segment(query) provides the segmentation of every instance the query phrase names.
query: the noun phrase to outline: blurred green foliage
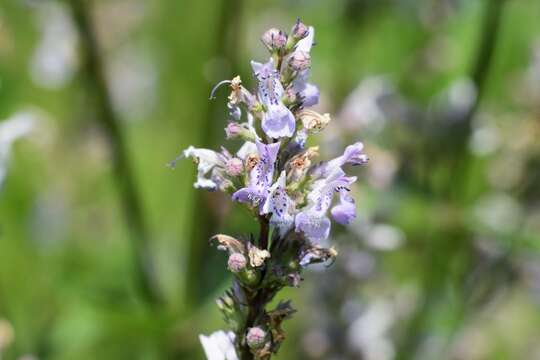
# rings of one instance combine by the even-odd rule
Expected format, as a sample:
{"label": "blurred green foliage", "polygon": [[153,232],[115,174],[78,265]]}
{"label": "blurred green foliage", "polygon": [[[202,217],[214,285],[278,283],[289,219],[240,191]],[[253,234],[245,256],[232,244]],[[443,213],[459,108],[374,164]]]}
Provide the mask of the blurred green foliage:
{"label": "blurred green foliage", "polygon": [[[452,1],[422,0],[245,1],[217,0],[186,1],[88,0],[116,107],[143,214],[150,233],[149,245],[164,303],[150,307],[139,294],[130,237],[115,182],[110,142],[92,104],[92,90],[81,71],[85,43],[78,42],[65,54],[67,78],[58,85],[38,81],[34,66],[49,27],[67,19],[67,26],[52,31],[43,56],[64,49],[67,32],[77,30],[71,19],[69,1],[3,0],[0,4],[0,119],[5,119],[24,110],[36,117],[36,129],[30,136],[16,144],[0,194],[0,317],[13,326],[14,340],[0,349],[6,359],[19,359],[27,353],[41,359],[203,359],[197,336],[223,327],[212,300],[228,286],[224,256],[206,244],[209,234],[220,232],[235,234],[257,230],[251,219],[218,194],[196,194],[192,187],[194,167],[186,160],[173,171],[164,165],[188,145],[218,147],[227,118],[223,97],[212,103],[207,100],[211,85],[240,73],[246,83],[252,85],[248,60],[266,57],[257,37],[271,25],[287,30],[297,16],[316,27],[317,46],[313,54],[313,78],[323,91],[324,110],[336,114],[347,96],[367,75],[384,74],[393,81],[404,98],[419,108],[429,108],[456,79],[470,75],[482,29],[482,19],[488,0]],[[522,128],[503,148],[504,153],[489,157],[473,156],[466,150],[445,146],[423,126],[397,119],[382,133],[361,132],[347,135],[368,143],[395,153],[403,165],[390,189],[382,191],[363,184],[361,206],[367,213],[383,207],[386,221],[404,231],[407,241],[401,249],[380,255],[381,271],[389,286],[357,291],[360,298],[373,292],[392,293],[393,285],[416,284],[422,313],[398,323],[395,333],[398,354],[413,359],[422,338],[431,334],[452,334],[479,319],[488,340],[486,357],[458,357],[449,353],[448,358],[533,359],[540,351],[532,339],[540,337],[539,300],[529,293],[531,286],[519,262],[538,260],[540,191],[538,187],[540,96],[529,102],[518,82],[526,74],[540,37],[540,2],[533,0],[505,0],[495,51],[477,114],[490,118],[506,137]],[[477,261],[472,241],[480,236],[508,252],[506,259],[522,280],[513,282],[495,317],[469,310],[461,293],[474,292],[463,285]],[[514,151],[527,158],[524,182],[507,193],[521,206],[520,228],[500,233],[475,220],[473,207],[492,187],[487,176],[494,162]],[[278,359],[304,358],[299,346],[303,333],[310,329],[310,287],[287,291],[301,314],[288,325],[289,338]],[[524,149],[519,146],[529,130],[535,137]],[[461,159],[443,156],[447,150],[461,153]],[[523,337],[506,335],[505,324]],[[318,274],[308,274],[306,283],[316,283]],[[143,74],[141,93],[129,91],[136,89]],[[478,295],[492,298],[492,289]],[[414,332],[418,339],[407,339],[408,332]],[[455,160],[467,163],[456,167]]]}

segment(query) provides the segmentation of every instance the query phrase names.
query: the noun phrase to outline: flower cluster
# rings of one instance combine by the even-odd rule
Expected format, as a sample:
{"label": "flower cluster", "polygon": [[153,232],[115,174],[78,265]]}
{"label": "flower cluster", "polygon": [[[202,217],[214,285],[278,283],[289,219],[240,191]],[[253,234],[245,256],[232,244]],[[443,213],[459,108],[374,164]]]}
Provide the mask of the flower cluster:
{"label": "flower cluster", "polygon": [[[228,268],[234,275],[234,287],[218,300],[218,304],[235,336],[216,336],[222,343],[225,338],[237,349],[235,355],[221,353],[213,357],[209,348],[222,349],[222,345],[213,344],[212,337],[201,337],[209,359],[269,359],[278,349],[284,336],[280,323],[294,312],[289,302],[280,303],[274,310],[266,311],[265,306],[283,286],[299,286],[301,270],[311,264],[329,261],[338,254],[333,248],[324,248],[320,243],[330,235],[331,219],[341,224],[349,224],[356,216],[355,202],[350,193],[350,186],[356,181],[356,177],[346,175],[344,168],[348,165],[362,165],[369,161],[360,142],[347,146],[342,155],[330,161],[315,162],[318,152],[318,146],[307,146],[309,137],[323,130],[330,121],[330,116],[307,108],[319,102],[319,89],[309,81],[311,65],[310,53],[314,43],[314,29],[297,20],[288,36],[282,31],[273,28],[263,34],[262,41],[271,54],[269,60],[263,63],[252,61],[251,65],[257,85],[256,92],[249,92],[238,77],[220,82],[212,91],[211,99],[221,85],[228,84],[231,90],[227,103],[230,119],[225,131],[227,139],[242,139],[243,145],[234,154],[223,148],[219,151],[190,147],[183,151],[183,157],[192,158],[198,166],[196,188],[229,192],[233,200],[248,207],[260,224],[260,236],[238,239],[225,235],[214,236],[219,248],[229,252]],[[340,200],[334,203],[335,194]]]}

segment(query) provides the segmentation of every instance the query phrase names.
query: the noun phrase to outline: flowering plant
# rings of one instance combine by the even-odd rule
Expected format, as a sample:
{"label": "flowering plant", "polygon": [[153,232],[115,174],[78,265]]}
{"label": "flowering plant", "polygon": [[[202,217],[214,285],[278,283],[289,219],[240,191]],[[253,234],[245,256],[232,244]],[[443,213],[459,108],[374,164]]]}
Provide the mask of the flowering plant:
{"label": "flowering plant", "polygon": [[[209,360],[268,359],[277,352],[285,336],[281,324],[295,312],[289,301],[281,302],[273,309],[266,309],[267,305],[284,286],[299,286],[302,270],[311,264],[332,261],[337,254],[336,249],[323,247],[322,242],[328,238],[331,226],[330,216],[340,224],[349,224],[356,216],[355,203],[349,192],[357,177],[345,175],[344,165],[365,165],[368,159],[360,142],[347,147],[342,155],[330,161],[314,163],[313,159],[318,156],[318,147],[305,145],[309,136],[323,130],[330,120],[329,114],[321,114],[307,108],[319,102],[319,89],[308,81],[310,73],[310,52],[314,42],[314,30],[298,20],[288,36],[280,30],[270,29],[263,34],[262,41],[272,55],[266,63],[250,62],[257,84],[256,94],[246,90],[239,76],[221,82],[212,90],[211,99],[220,85],[229,84],[231,91],[228,102],[230,121],[225,129],[227,139],[240,138],[245,142],[236,153],[232,154],[224,148],[220,151],[190,147],[183,151],[182,157],[191,157],[197,165],[198,173],[194,187],[203,189],[224,191],[231,194],[233,200],[247,207],[260,224],[259,235],[239,239],[223,234],[215,235],[213,239],[220,249],[229,252],[228,268],[234,275],[233,286],[216,301],[231,331],[220,331],[200,339]],[[339,195],[339,202],[332,206],[335,193]]]}

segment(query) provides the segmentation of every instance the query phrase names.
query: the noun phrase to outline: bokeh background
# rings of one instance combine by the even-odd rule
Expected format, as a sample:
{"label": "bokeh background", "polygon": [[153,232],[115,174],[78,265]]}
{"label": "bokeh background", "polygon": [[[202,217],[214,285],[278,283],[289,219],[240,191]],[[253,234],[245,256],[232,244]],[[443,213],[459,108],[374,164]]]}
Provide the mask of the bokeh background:
{"label": "bokeh background", "polygon": [[[225,90],[213,101],[207,100],[211,87],[220,80],[240,74],[248,87],[254,86],[248,60],[268,57],[258,37],[272,25],[288,31],[297,17],[316,28],[316,46],[312,52],[312,76],[323,92],[318,111],[331,113],[334,121],[320,137],[322,158],[335,157],[348,142],[362,139],[372,162],[355,173],[361,178],[355,191],[360,209],[357,221],[350,228],[337,227],[332,242],[342,254],[333,266],[308,271],[300,289],[287,289],[279,298],[291,298],[299,313],[285,326],[289,337],[276,359],[540,359],[540,2],[536,0],[256,0],[70,0],[1,0],[0,11],[0,358],[12,359],[204,359],[197,336],[224,327],[213,299],[226,289],[230,279],[225,269],[225,256],[207,243],[209,236],[220,231],[236,235],[254,230],[252,219],[220,194],[193,191],[194,167],[189,161],[180,162],[174,171],[164,165],[189,145],[217,148],[223,141],[226,121]],[[225,145],[234,150],[239,144],[231,142]]]}

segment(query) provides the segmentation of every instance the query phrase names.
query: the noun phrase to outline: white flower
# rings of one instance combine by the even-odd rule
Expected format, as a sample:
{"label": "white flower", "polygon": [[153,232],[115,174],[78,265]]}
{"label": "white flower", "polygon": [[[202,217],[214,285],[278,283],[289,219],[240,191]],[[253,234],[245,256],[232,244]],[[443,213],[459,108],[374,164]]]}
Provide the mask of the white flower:
{"label": "white flower", "polygon": [[237,152],[236,154],[239,159],[245,160],[248,156],[249,155],[258,153],[258,151],[255,143],[248,141],[246,141]]}
{"label": "white flower", "polygon": [[11,118],[0,123],[0,186],[6,175],[9,156],[13,142],[29,133],[32,129],[34,127],[35,121],[33,114],[26,112],[20,112],[11,117]]}
{"label": "white flower", "polygon": [[193,184],[195,188],[202,189],[215,190],[218,186],[209,176],[210,171],[216,166],[223,166],[224,164],[218,153],[212,150],[200,148],[195,148],[192,145],[182,152],[185,158],[191,157],[196,161],[198,166],[197,172],[197,182]]}
{"label": "white flower", "polygon": [[233,332],[225,332],[220,330],[211,334],[210,336],[200,335],[199,336],[200,341],[202,345],[207,358],[207,360],[239,360],[234,346],[234,342],[235,336]]}

